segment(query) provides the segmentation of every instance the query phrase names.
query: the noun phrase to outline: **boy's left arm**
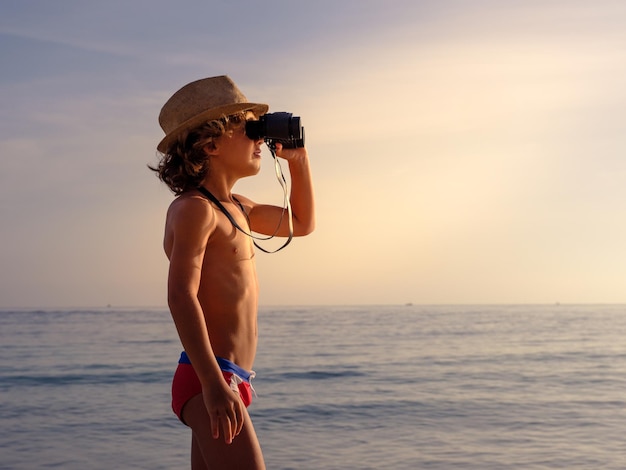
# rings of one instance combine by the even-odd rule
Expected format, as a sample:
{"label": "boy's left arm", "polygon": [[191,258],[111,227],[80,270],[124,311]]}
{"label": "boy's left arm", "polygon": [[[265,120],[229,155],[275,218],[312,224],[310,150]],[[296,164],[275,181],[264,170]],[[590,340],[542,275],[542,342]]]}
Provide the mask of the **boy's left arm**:
{"label": "boy's left arm", "polygon": [[[313,186],[307,148],[283,149],[281,144],[277,144],[276,155],[288,161],[291,183],[290,201],[293,215],[293,236],[302,236],[310,234],[315,229],[315,212]],[[268,235],[274,234],[285,237],[289,235],[289,228],[286,213],[283,208],[271,205],[255,204],[251,202],[249,216],[251,229],[258,233]],[[276,232],[279,223],[278,233]]]}

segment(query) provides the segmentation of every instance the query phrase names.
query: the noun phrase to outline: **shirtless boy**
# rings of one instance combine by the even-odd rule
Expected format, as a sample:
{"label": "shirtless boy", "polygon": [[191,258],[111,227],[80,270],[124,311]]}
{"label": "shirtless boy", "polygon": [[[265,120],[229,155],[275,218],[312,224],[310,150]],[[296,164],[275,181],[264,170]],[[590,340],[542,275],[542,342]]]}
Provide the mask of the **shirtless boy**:
{"label": "shirtless boy", "polygon": [[[174,412],[192,430],[191,469],[265,469],[260,446],[247,410],[252,397],[250,382],[257,343],[257,315],[258,287],[252,239],[234,226],[220,209],[206,197],[206,190],[217,198],[240,226],[260,234],[286,236],[290,233],[288,223],[281,207],[256,203],[245,197],[230,193],[239,178],[256,175],[260,171],[262,139],[252,140],[245,134],[245,123],[267,113],[268,105],[249,102],[229,77],[221,76],[195,81],[180,89],[166,102],[158,119],[166,135],[157,147],[163,156],[155,171],[177,196],[168,210],[165,229],[164,248],[169,261],[168,304],[184,350],[174,377],[172,388]],[[314,228],[313,188],[306,148],[284,149],[277,143],[276,155],[288,162],[292,187],[290,198],[293,215],[293,236],[308,235]]]}

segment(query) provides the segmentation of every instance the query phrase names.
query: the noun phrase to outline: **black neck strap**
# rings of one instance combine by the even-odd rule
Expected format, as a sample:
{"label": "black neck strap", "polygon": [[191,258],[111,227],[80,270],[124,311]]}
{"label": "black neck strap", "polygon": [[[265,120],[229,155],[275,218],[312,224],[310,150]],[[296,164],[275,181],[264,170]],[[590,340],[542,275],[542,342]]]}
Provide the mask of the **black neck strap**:
{"label": "black neck strap", "polygon": [[[271,251],[264,248],[257,244],[256,240],[270,240],[276,235],[274,234],[268,237],[258,237],[247,231],[242,228],[241,227],[230,213],[218,199],[209,191],[201,186],[197,188],[199,192],[216,205],[220,211],[224,214],[235,228],[236,229],[253,239],[253,243],[257,248],[266,253],[274,253],[279,251],[286,247],[291,241],[293,237],[291,230],[288,238],[284,244],[275,250]],[[241,202],[233,196],[233,198],[238,205],[248,221],[248,226],[250,230],[249,218]]]}

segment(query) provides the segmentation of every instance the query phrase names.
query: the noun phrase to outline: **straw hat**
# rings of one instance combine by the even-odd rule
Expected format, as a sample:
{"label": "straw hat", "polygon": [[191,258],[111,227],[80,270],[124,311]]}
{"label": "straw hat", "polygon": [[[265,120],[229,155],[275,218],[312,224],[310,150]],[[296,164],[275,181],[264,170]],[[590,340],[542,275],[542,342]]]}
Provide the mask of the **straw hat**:
{"label": "straw hat", "polygon": [[195,81],[186,85],[176,92],[164,105],[159,116],[159,123],[166,135],[156,147],[159,151],[164,153],[177,137],[187,130],[194,128],[207,121],[234,114],[243,111],[252,110],[259,116],[265,114],[269,108],[267,104],[250,103],[232,80],[227,76],[216,76]]}

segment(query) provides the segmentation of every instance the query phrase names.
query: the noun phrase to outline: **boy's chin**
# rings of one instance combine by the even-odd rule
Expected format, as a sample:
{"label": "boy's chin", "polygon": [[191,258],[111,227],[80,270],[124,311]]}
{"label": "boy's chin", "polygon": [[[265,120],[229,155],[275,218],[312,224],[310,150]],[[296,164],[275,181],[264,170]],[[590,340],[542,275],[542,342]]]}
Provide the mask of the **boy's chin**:
{"label": "boy's chin", "polygon": [[250,171],[243,175],[242,177],[247,177],[254,176],[260,173],[261,167],[260,169],[260,164],[259,166],[255,168],[251,168]]}

